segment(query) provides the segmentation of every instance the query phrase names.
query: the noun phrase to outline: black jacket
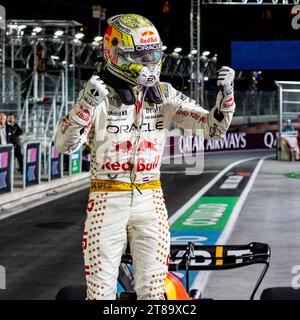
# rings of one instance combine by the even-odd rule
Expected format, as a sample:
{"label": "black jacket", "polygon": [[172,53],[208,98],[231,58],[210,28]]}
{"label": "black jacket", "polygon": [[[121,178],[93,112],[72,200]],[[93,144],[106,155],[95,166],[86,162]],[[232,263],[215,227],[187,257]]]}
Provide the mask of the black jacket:
{"label": "black jacket", "polygon": [[6,124],[6,127],[8,127],[8,130],[12,132],[12,138],[10,143],[11,143],[16,146],[17,145],[19,144],[19,140],[18,137],[23,134],[23,132],[21,128],[19,127],[17,123],[15,123],[14,126],[12,126],[8,124]]}
{"label": "black jacket", "polygon": [[[13,144],[15,147],[18,143],[17,144],[18,139],[17,138],[23,133],[22,130],[16,123],[14,127],[13,127],[10,125],[6,124],[6,136],[7,144]],[[2,144],[1,137],[0,135],[0,144]]]}

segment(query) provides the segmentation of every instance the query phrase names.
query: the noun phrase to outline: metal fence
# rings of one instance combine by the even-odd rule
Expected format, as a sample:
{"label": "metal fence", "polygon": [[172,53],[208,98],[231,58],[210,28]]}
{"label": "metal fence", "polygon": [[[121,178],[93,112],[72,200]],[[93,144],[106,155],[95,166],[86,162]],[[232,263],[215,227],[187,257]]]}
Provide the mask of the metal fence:
{"label": "metal fence", "polygon": [[15,112],[18,118],[20,116],[21,108],[21,78],[19,74],[18,74],[13,70],[9,68],[5,68],[5,90],[2,94],[5,102],[2,104],[0,108],[2,112]]}
{"label": "metal fence", "polygon": [[[235,97],[236,107],[235,114],[234,118],[241,123],[248,123],[250,118],[254,120],[251,122],[265,122],[277,120],[279,107],[278,98],[278,91],[255,91],[235,90]],[[214,106],[217,94],[216,90],[206,90],[204,96],[204,108],[210,108]]]}
{"label": "metal fence", "polygon": [[[279,130],[280,136],[283,131],[287,131],[288,126],[291,125],[290,121],[297,119],[299,122],[300,118],[300,82],[277,81],[276,83],[278,86],[278,98],[279,96],[278,102],[279,106],[278,110],[279,120]],[[292,126],[288,131],[292,131]]]}

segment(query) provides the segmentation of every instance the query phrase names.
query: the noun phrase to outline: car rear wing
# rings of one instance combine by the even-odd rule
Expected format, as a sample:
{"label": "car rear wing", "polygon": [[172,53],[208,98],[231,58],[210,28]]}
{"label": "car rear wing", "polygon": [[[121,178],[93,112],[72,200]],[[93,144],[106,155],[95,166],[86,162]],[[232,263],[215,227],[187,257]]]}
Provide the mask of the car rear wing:
{"label": "car rear wing", "polygon": [[171,245],[169,268],[170,271],[186,271],[186,275],[187,291],[189,291],[189,271],[198,270],[196,271],[205,270],[222,270],[238,268],[254,264],[264,264],[265,266],[260,275],[250,298],[252,300],[268,269],[270,260],[271,250],[268,244],[254,242],[247,245],[200,245],[190,242],[185,245]]}

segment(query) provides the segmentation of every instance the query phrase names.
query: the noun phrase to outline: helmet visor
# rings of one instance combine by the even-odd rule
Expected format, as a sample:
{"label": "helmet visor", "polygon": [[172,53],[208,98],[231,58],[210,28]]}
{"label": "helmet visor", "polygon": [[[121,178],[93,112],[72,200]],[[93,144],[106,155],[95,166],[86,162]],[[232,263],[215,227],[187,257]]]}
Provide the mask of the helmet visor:
{"label": "helmet visor", "polygon": [[149,49],[151,50],[146,50],[138,52],[139,51],[129,52],[123,52],[122,54],[123,56],[128,62],[141,65],[149,65],[158,64],[160,61],[162,57],[162,51],[159,49]]}

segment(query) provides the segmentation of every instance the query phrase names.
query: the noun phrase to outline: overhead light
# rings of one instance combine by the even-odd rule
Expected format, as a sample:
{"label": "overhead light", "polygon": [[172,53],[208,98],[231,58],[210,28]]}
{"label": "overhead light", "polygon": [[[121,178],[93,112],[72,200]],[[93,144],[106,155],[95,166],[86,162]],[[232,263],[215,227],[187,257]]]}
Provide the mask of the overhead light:
{"label": "overhead light", "polygon": [[42,29],[41,27],[35,27],[33,30],[33,32],[38,33],[39,33],[43,30]]}
{"label": "overhead light", "polygon": [[202,79],[204,79],[204,81],[208,81],[210,79],[206,76]]}
{"label": "overhead light", "polygon": [[58,31],[55,31],[54,35],[57,36],[61,36],[65,33],[61,30],[56,30]]}
{"label": "overhead light", "polygon": [[103,38],[102,36],[96,36],[94,39],[95,42],[98,42],[104,39]]}
{"label": "overhead light", "polygon": [[192,49],[191,52],[192,55],[196,55],[198,51],[196,49]]}
{"label": "overhead light", "polygon": [[18,29],[18,25],[14,24],[8,24],[7,27],[11,29]]}
{"label": "overhead light", "polygon": [[59,56],[51,55],[51,59],[54,60],[59,60],[60,59]]}
{"label": "overhead light", "polygon": [[18,28],[19,30],[23,30],[24,29],[28,27],[25,25],[19,25]]}
{"label": "overhead light", "polygon": [[210,51],[205,51],[201,54],[204,56],[206,56],[210,55]]}
{"label": "overhead light", "polygon": [[182,48],[180,47],[176,47],[174,50],[175,53],[180,53],[182,50]]}
{"label": "overhead light", "polygon": [[83,38],[84,36],[84,34],[82,33],[77,33],[76,35],[75,33],[75,38],[78,39],[78,40]]}
{"label": "overhead light", "polygon": [[99,43],[97,41],[93,41],[92,44],[94,46],[99,46]]}
{"label": "overhead light", "polygon": [[8,24],[7,27],[11,29],[22,30],[26,28],[27,28],[27,26],[23,24],[23,25],[12,24]]}
{"label": "overhead light", "polygon": [[162,46],[162,51],[165,51],[167,48],[167,46],[165,45]]}
{"label": "overhead light", "polygon": [[37,33],[36,32],[32,32],[31,34],[32,36],[36,36]]}

